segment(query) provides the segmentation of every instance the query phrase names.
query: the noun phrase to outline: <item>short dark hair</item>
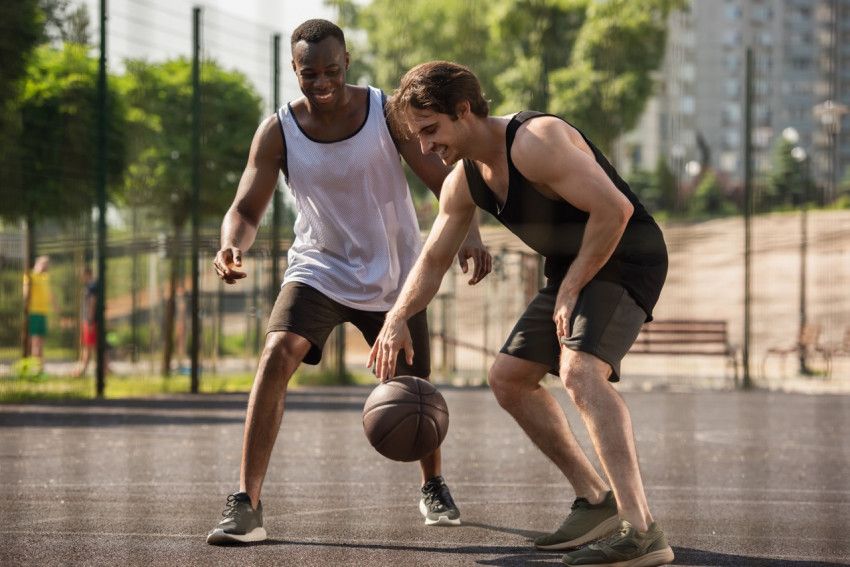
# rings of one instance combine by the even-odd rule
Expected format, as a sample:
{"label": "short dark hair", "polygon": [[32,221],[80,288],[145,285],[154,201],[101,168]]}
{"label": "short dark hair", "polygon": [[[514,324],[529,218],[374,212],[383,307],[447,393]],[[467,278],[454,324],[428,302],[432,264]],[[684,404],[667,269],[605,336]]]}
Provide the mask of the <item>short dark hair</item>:
{"label": "short dark hair", "polygon": [[393,114],[397,124],[402,125],[406,123],[403,114],[408,108],[438,112],[456,118],[456,106],[463,101],[468,101],[473,114],[483,118],[489,116],[489,105],[483,94],[480,83],[474,73],[466,66],[446,61],[432,61],[415,66],[404,75],[389,104],[389,112]]}
{"label": "short dark hair", "polygon": [[302,23],[292,32],[291,39],[291,48],[294,48],[295,44],[302,40],[311,43],[317,43],[328,37],[334,37],[345,47],[346,44],[343,30],[335,24],[327,20],[321,19],[311,19]]}

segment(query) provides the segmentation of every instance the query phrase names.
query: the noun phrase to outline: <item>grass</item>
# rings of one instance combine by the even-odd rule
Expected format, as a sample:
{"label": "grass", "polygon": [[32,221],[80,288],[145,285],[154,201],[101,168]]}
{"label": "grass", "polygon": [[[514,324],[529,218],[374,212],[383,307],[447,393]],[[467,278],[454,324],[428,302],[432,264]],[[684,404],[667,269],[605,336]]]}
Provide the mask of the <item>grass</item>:
{"label": "grass", "polygon": [[[14,377],[0,377],[0,403],[11,403],[33,401],[77,399],[91,399],[95,397],[95,382],[93,377],[78,378],[40,374],[36,376]],[[176,375],[167,378],[147,375],[125,376],[112,375],[107,377],[105,395],[106,399],[116,399],[154,396],[190,392],[190,376]],[[205,394],[235,392],[248,392],[253,382],[254,374],[242,373],[226,375],[202,375],[200,382],[200,392]],[[320,371],[297,372],[290,382],[290,388],[309,386],[328,386],[341,384],[334,372]],[[346,384],[367,385],[376,383],[373,376],[363,373],[348,373]]]}

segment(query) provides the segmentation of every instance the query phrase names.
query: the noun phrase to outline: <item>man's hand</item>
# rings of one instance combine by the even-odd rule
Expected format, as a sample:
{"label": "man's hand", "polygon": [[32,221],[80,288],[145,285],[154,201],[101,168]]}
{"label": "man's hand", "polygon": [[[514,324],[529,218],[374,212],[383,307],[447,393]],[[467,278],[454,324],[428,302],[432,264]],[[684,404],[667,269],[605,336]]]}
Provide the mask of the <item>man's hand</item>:
{"label": "man's hand", "polygon": [[480,235],[477,230],[470,230],[457,255],[459,264],[464,274],[468,273],[468,261],[471,257],[473,261],[473,274],[469,281],[469,285],[474,285],[483,279],[492,269],[492,258],[486,247],[481,240]]}
{"label": "man's hand", "polygon": [[247,277],[246,273],[237,269],[242,267],[242,253],[240,249],[235,247],[227,247],[218,251],[213,263],[216,272],[222,280],[229,284],[234,284],[237,280]]}
{"label": "man's hand", "polygon": [[388,314],[383,326],[371,350],[367,366],[373,370],[378,379],[384,382],[395,376],[396,368],[396,362],[399,351],[403,349],[405,353],[405,358],[408,365],[412,365],[414,354],[412,339],[407,324],[405,320],[393,317]]}
{"label": "man's hand", "polygon": [[570,324],[571,316],[576,306],[578,295],[571,292],[561,287],[557,295],[553,317],[556,327],[557,336],[560,344],[569,337],[571,333]]}

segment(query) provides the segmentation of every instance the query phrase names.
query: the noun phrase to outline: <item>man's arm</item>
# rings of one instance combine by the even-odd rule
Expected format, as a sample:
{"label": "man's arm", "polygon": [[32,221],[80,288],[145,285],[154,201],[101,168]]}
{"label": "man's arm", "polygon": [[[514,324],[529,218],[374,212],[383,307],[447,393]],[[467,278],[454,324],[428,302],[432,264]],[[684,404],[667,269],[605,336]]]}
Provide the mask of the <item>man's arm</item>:
{"label": "man's arm", "polygon": [[[397,140],[399,151],[405,161],[439,200],[442,184],[453,168],[445,165],[434,153],[422,154],[417,138]],[[492,269],[492,258],[481,239],[478,221],[478,215],[476,211],[468,233],[458,252],[458,260],[464,274],[468,272],[468,259],[473,259],[473,274],[469,281],[469,285],[474,285],[483,279]]]}
{"label": "man's arm", "polygon": [[242,253],[250,248],[255,239],[262,215],[272,198],[278,179],[283,156],[283,142],[277,115],[273,115],[264,120],[259,126],[253,138],[247,163],[240,180],[234,200],[224,217],[221,229],[221,244],[214,261],[214,266],[219,277],[229,284],[233,284],[236,280],[244,278],[247,274],[239,269],[242,265]]}
{"label": "man's arm", "polygon": [[440,200],[440,210],[422,252],[407,278],[394,307],[387,314],[383,326],[370,353],[368,367],[374,367],[377,378],[384,380],[395,375],[395,365],[398,352],[403,349],[408,363],[412,364],[414,355],[412,342],[406,321],[413,315],[424,309],[438,291],[444,275],[451,265],[453,258],[464,241],[476,211],[476,207],[470,196],[462,165],[458,165],[445,181]]}
{"label": "man's arm", "polygon": [[569,320],[580,291],[596,274],[608,260],[616,248],[634,209],[625,195],[620,192],[589,152],[589,148],[576,130],[556,118],[542,117],[529,122],[518,134],[511,152],[516,167],[532,183],[546,187],[577,208],[589,214],[580,249],[561,283],[556,301],[554,318],[559,338],[569,335]]}

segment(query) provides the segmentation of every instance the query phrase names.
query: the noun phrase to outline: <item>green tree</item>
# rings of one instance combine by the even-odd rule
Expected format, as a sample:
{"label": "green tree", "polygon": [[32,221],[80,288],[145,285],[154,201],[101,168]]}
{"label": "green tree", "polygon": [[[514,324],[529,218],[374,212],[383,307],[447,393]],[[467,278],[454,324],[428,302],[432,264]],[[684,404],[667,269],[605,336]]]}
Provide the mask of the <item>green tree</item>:
{"label": "green tree", "polygon": [[677,185],[677,181],[675,176],[670,168],[666,158],[659,155],[654,172],[654,177],[658,190],[658,206],[660,210],[665,210],[672,213],[676,212],[679,207]]}
{"label": "green tree", "polygon": [[814,182],[811,176],[805,155],[799,155],[795,158],[795,145],[781,137],[774,147],[772,158],[772,167],[765,188],[760,197],[761,208],[768,209],[794,206],[813,201],[816,195]]}
{"label": "green tree", "polygon": [[[126,181],[126,200],[132,206],[147,206],[156,217],[165,220],[172,231],[169,249],[171,263],[169,300],[166,307],[164,334],[165,338],[162,371],[165,376],[169,373],[173,350],[175,302],[182,276],[182,249],[180,245],[186,224],[191,214],[192,62],[186,59],[178,59],[159,63],[128,61],[126,74],[122,81],[122,88],[130,107],[130,165]],[[203,62],[201,70],[202,93],[201,158],[201,216],[219,218],[230,204],[248,153],[248,147],[261,115],[261,100],[244,75],[238,72],[225,70],[215,62]]]}
{"label": "green tree", "polygon": [[[6,200],[20,185],[20,172],[17,141],[20,135],[20,117],[15,108],[14,103],[18,98],[21,82],[26,73],[28,59],[33,49],[41,38],[44,14],[38,9],[38,0],[8,0],[0,3],[0,149],[0,194]],[[18,216],[10,214],[1,215],[6,218]],[[4,202],[4,212],[10,204]]]}
{"label": "green tree", "polygon": [[[491,4],[491,36],[488,54],[498,64],[494,81],[498,89],[496,113],[508,113],[527,108],[551,112],[554,90],[551,78],[552,74],[570,65],[575,43],[587,17],[590,0],[507,0]],[[483,72],[475,64],[471,66],[479,73]]]}
{"label": "green tree", "polygon": [[722,216],[735,214],[737,211],[737,207],[732,199],[727,195],[714,172],[710,170],[703,174],[695,190],[688,203],[688,212],[693,216]]}
{"label": "green tree", "polygon": [[652,72],[658,68],[663,58],[666,41],[667,17],[671,10],[682,3],[674,0],[609,0],[604,2],[591,2],[587,9],[587,17],[576,39],[569,65],[550,72],[551,103],[548,110],[567,117],[588,135],[603,151],[610,153],[613,142],[620,135],[636,126],[647,100],[653,93],[654,83]]}
{"label": "green tree", "polygon": [[[13,156],[15,174],[0,184],[0,202],[4,203],[1,215],[8,219],[25,219],[29,242],[33,242],[36,224],[43,219],[76,219],[90,211],[95,199],[95,176],[98,158],[96,149],[97,93],[97,61],[89,56],[85,47],[66,43],[60,50],[46,45],[38,48],[30,60],[15,109],[20,119],[19,136],[13,148],[7,148]],[[124,170],[124,123],[125,109],[121,98],[115,89],[108,91],[108,144],[107,167],[109,188],[114,189],[120,187]]]}

